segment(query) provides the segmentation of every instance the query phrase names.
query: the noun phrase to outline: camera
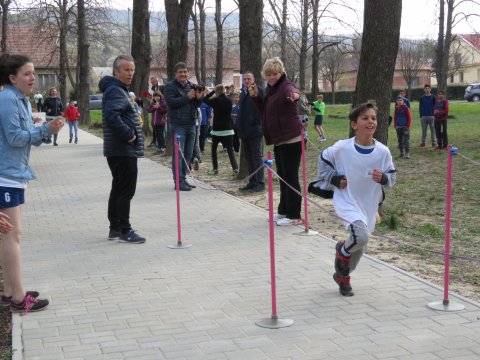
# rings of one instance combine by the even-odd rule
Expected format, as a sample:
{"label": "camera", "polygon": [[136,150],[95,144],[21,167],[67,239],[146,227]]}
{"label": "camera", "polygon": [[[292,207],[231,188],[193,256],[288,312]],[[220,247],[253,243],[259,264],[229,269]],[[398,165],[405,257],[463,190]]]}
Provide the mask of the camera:
{"label": "camera", "polygon": [[198,92],[203,92],[205,90],[205,86],[204,85],[192,84],[191,85],[191,89],[192,89]]}

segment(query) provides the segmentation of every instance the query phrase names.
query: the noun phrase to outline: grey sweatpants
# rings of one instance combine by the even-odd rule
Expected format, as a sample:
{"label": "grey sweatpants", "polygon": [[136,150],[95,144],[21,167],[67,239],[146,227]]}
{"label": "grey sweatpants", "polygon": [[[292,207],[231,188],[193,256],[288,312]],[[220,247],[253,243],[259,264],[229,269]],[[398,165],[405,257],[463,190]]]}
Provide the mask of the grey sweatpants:
{"label": "grey sweatpants", "polygon": [[422,135],[421,138],[421,143],[424,144],[426,143],[427,132],[427,128],[431,129],[430,130],[431,136],[431,141],[432,145],[436,145],[436,135],[434,129],[434,116],[423,116],[420,118],[421,122]]}
{"label": "grey sweatpants", "polygon": [[367,225],[361,221],[358,220],[350,224],[350,235],[348,239],[345,243],[345,249],[351,254],[351,258],[349,264],[350,273],[355,269],[359,262],[363,254],[369,239],[369,234],[367,230]]}

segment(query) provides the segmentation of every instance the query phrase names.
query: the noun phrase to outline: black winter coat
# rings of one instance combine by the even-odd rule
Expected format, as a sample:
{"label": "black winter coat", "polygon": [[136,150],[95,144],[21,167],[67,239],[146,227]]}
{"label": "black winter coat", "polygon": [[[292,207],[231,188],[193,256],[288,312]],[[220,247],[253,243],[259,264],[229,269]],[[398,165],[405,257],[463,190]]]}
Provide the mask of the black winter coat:
{"label": "black winter coat", "polygon": [[[128,90],[122,82],[116,78],[111,76],[104,76],[99,83],[99,89],[103,93],[102,112],[102,120],[104,143],[104,156],[109,157],[144,157],[144,141],[143,134],[137,112],[135,110],[128,94]],[[131,143],[127,142],[136,134],[136,140]]]}
{"label": "black winter coat", "polygon": [[[250,139],[258,137],[263,136],[262,125],[262,121],[261,123],[262,116],[260,112],[252,99],[246,90],[242,90],[240,97],[239,106],[239,112],[237,117],[236,132],[241,139]],[[263,97],[263,89],[258,87],[259,96]]]}
{"label": "black winter coat", "polygon": [[48,96],[45,100],[43,104],[42,110],[46,113],[47,116],[61,116],[61,114],[63,110],[63,105],[61,99],[57,97]]}
{"label": "black winter coat", "polygon": [[213,119],[212,130],[217,131],[232,130],[233,126],[231,115],[232,107],[232,102],[227,98],[225,94],[222,94],[213,98],[211,98],[215,92],[213,91],[205,96],[204,101],[207,105],[211,106],[213,110]]}
{"label": "black winter coat", "polygon": [[198,114],[196,109],[200,107],[202,99],[197,100],[196,98],[190,99],[188,98],[187,94],[191,89],[191,84],[188,80],[185,85],[183,85],[175,79],[166,84],[164,89],[165,91],[164,95],[165,99],[164,99],[167,104],[168,110],[168,122],[171,123],[182,126],[195,126]]}

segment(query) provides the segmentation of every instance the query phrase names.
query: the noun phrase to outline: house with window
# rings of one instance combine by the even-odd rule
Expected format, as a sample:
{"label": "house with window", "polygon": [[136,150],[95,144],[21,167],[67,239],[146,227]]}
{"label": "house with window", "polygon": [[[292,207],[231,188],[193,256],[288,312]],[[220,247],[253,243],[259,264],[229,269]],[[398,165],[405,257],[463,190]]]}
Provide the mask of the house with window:
{"label": "house with window", "polygon": [[[45,95],[50,87],[59,87],[58,77],[59,63],[58,38],[58,31],[49,29],[40,31],[36,28],[24,25],[10,25],[9,28],[7,43],[8,53],[25,55],[31,59],[34,65],[36,74],[36,80],[35,89]],[[72,88],[67,78],[67,95]]]}
{"label": "house with window", "polygon": [[450,71],[448,84],[463,85],[467,85],[473,83],[480,82],[480,34],[456,34],[451,46],[451,51],[452,57],[450,65],[449,63]]}

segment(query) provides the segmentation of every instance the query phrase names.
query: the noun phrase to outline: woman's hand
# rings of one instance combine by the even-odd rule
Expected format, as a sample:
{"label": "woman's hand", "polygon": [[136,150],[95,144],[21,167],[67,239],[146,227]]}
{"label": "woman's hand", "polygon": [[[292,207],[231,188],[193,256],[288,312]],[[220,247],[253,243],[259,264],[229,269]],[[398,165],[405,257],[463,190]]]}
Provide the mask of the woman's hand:
{"label": "woman's hand", "polygon": [[50,128],[53,134],[57,134],[65,124],[65,123],[62,117],[60,116],[58,116],[48,123],[48,125]]}
{"label": "woman's hand", "polygon": [[13,228],[13,227],[8,220],[9,220],[9,216],[1,212],[0,213],[0,233],[5,234],[14,229]]}
{"label": "woman's hand", "polygon": [[252,97],[257,97],[258,95],[258,89],[255,83],[251,85],[250,85],[248,89],[249,95]]}

